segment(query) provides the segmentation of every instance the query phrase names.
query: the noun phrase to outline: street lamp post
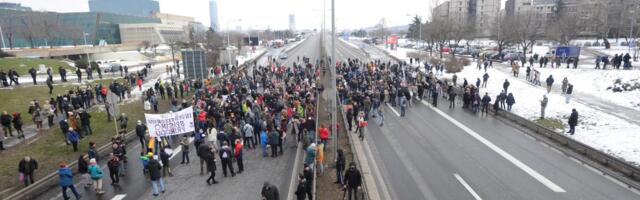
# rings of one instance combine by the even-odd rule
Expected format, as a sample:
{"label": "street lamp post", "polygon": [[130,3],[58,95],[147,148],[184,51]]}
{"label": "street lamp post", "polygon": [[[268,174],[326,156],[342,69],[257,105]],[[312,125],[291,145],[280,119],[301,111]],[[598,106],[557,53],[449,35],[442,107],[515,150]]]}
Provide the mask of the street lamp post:
{"label": "street lamp post", "polygon": [[2,48],[6,48],[5,42],[4,39],[4,35],[2,31],[2,27],[0,25],[0,39],[2,42]]}
{"label": "street lamp post", "polygon": [[91,62],[89,56],[89,52],[88,54],[87,48],[86,50],[88,44],[87,43],[87,37],[89,34],[85,32],[83,32],[83,37],[85,46],[84,50],[85,48],[85,52],[87,59],[88,64],[88,68],[91,67]]}
{"label": "street lamp post", "polygon": [[241,19],[237,19],[233,20],[227,21],[226,25],[227,35],[227,50],[229,66],[230,65],[234,64],[231,61],[231,53],[229,47],[231,46],[230,39],[230,35],[229,24],[232,22],[240,22],[243,20]]}
{"label": "street lamp post", "polygon": [[332,43],[331,60],[330,64],[334,67],[330,67],[331,71],[331,85],[333,88],[334,93],[332,94],[331,101],[331,106],[328,107],[332,109],[331,116],[332,132],[335,138],[333,141],[333,155],[335,159],[337,155],[337,141],[338,137],[337,128],[337,118],[336,120],[337,114],[337,90],[336,81],[337,67],[336,65],[337,59],[335,55],[336,53],[336,41],[335,10],[335,0],[331,0],[331,8],[332,14],[331,12],[332,34]]}

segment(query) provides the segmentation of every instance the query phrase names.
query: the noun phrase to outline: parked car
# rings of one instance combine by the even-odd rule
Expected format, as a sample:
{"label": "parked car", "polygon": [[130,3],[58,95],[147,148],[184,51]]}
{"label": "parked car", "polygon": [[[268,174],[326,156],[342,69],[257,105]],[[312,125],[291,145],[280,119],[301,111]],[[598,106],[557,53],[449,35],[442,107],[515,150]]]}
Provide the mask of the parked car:
{"label": "parked car", "polygon": [[288,58],[288,55],[286,53],[282,53],[279,55],[279,59],[283,59],[283,60]]}

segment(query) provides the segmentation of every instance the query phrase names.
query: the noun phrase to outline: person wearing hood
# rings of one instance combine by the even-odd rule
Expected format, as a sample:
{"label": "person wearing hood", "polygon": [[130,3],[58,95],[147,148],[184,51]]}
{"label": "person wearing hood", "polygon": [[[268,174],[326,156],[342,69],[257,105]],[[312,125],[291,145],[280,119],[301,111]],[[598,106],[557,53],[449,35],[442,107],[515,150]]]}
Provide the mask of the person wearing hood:
{"label": "person wearing hood", "polygon": [[67,194],[67,189],[71,189],[71,190],[76,198],[80,200],[81,196],[77,191],[73,183],[73,175],[71,169],[68,167],[66,162],[63,161],[59,163],[58,176],[59,174],[59,184],[62,189],[62,195],[64,200],[69,200],[70,198]]}
{"label": "person wearing hood", "polygon": [[316,145],[315,143],[311,143],[307,149],[306,151],[306,155],[304,161],[304,163],[310,166],[314,166],[314,162],[316,158]]}
{"label": "person wearing hood", "polygon": [[139,121],[138,119],[137,124],[135,128],[135,131],[140,143],[143,150],[146,149],[146,141],[145,136],[147,129],[146,125],[144,125],[140,119]]}
{"label": "person wearing hood", "polygon": [[105,192],[102,188],[102,182],[103,172],[99,165],[98,165],[96,160],[95,158],[91,158],[89,163],[90,163],[88,170],[91,178],[93,182],[93,187],[97,194],[104,194]]}
{"label": "person wearing hood", "polygon": [[344,176],[345,183],[344,187],[348,192],[349,200],[351,200],[352,194],[355,200],[356,198],[357,200],[357,191],[361,190],[362,179],[360,171],[356,168],[356,164],[352,162],[351,161],[349,169],[346,172]]}

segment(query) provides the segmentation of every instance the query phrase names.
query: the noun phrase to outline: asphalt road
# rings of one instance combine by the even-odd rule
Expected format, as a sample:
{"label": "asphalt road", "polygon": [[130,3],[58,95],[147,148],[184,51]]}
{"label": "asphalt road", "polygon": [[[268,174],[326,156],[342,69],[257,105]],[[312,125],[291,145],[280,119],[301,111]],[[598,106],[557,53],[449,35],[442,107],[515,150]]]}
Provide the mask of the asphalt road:
{"label": "asphalt road", "polygon": [[[90,189],[85,189],[76,183],[79,192],[83,195],[82,199],[110,200],[159,199],[202,199],[209,198],[232,199],[259,199],[260,190],[264,181],[269,181],[280,189],[280,195],[287,195],[295,154],[295,145],[293,141],[288,139],[285,149],[284,155],[277,158],[262,158],[260,150],[246,150],[244,159],[245,165],[245,172],[233,178],[222,178],[222,173],[219,161],[216,179],[221,183],[210,187],[206,185],[205,181],[208,176],[200,176],[199,171],[199,160],[192,146],[190,154],[191,165],[181,165],[181,152],[176,152],[170,162],[174,173],[174,177],[166,177],[165,181],[167,193],[155,198],[152,195],[151,184],[147,177],[143,176],[141,163],[138,159],[141,150],[139,142],[136,140],[129,143],[127,154],[129,161],[127,165],[127,175],[120,178],[120,186],[111,186],[105,162],[101,164],[106,175],[103,179],[103,188],[107,192],[99,197]],[[270,49],[263,57],[258,60],[259,65],[266,65],[266,55],[271,55],[288,66],[297,60],[297,56],[306,56],[314,60],[319,57],[319,36],[312,36],[297,46],[289,50],[289,59],[279,59],[279,54],[283,52],[284,48]],[[62,199],[60,188],[54,187],[36,199],[44,200]],[[165,69],[155,69],[149,77],[158,77],[163,73]],[[70,190],[68,195],[73,196]],[[148,80],[155,80],[154,78]]]}
{"label": "asphalt road", "polygon": [[[376,184],[382,189],[383,199],[558,199],[640,199],[639,194],[624,187],[569,158],[558,151],[550,148],[515,128],[490,116],[480,116],[461,109],[461,104],[455,109],[448,109],[448,103],[443,99],[439,99],[439,108],[434,108],[425,103],[416,101],[406,112],[406,117],[399,117],[400,108],[392,108],[386,105],[384,126],[380,127],[374,122],[379,119],[372,118],[366,130],[365,145],[369,165],[376,169],[373,173],[377,178]],[[343,44],[338,46],[339,56],[359,55],[358,49]]]}

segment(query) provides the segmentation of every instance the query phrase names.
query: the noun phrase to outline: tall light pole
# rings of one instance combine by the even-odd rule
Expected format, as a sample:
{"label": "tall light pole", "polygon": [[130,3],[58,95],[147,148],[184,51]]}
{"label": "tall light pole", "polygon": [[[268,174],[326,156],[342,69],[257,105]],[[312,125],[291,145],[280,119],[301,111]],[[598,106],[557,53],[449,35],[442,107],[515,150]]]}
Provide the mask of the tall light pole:
{"label": "tall light pole", "polygon": [[0,39],[2,42],[2,48],[6,48],[5,42],[4,39],[4,35],[2,31],[2,27],[0,25]]}
{"label": "tall light pole", "polygon": [[85,49],[86,56],[87,58],[88,66],[87,66],[88,68],[91,67],[91,62],[90,60],[88,51],[86,49],[88,44],[87,43],[87,37],[89,34],[85,32],[83,32],[83,35],[85,47],[84,49]]}
{"label": "tall light pole", "polygon": [[226,22],[227,40],[227,50],[226,48],[228,55],[228,61],[230,65],[235,64],[231,62],[231,53],[229,47],[231,46],[230,39],[230,35],[229,24],[233,22],[240,22],[243,20],[241,19],[234,19],[236,20],[231,20]]}
{"label": "tall light pole", "polygon": [[333,93],[331,99],[331,106],[328,107],[332,109],[331,114],[332,133],[333,133],[335,138],[333,141],[333,155],[335,159],[337,155],[337,141],[338,137],[337,128],[337,92],[336,79],[337,69],[336,64],[337,60],[336,55],[336,41],[335,10],[335,0],[331,0],[331,11],[332,39],[332,43],[331,60],[330,64],[334,67],[330,67],[331,75],[331,87],[333,87]]}

